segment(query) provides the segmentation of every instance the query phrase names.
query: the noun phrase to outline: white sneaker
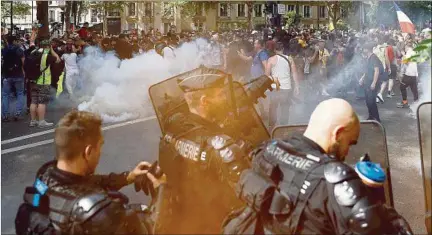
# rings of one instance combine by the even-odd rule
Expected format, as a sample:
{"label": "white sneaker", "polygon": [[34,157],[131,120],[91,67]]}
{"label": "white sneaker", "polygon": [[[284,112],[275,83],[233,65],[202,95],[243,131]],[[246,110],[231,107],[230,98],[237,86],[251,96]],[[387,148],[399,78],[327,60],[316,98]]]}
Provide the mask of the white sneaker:
{"label": "white sneaker", "polygon": [[39,127],[43,128],[44,127],[49,127],[55,125],[52,123],[50,123],[45,120],[41,120],[43,121],[39,121],[38,126]]}
{"label": "white sneaker", "polygon": [[34,127],[38,126],[38,121],[36,120],[31,120],[29,126],[30,127]]}
{"label": "white sneaker", "polygon": [[378,92],[377,97],[381,103],[384,103],[384,101],[383,97],[381,93],[379,93]]}

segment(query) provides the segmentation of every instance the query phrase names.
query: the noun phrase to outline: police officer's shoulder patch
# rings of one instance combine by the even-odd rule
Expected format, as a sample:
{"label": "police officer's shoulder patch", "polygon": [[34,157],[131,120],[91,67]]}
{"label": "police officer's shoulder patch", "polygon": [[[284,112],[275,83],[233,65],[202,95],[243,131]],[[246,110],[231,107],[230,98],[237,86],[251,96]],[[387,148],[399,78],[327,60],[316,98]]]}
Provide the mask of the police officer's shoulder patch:
{"label": "police officer's shoulder patch", "polygon": [[326,165],[324,169],[324,176],[326,180],[330,183],[334,184],[337,183],[353,178],[358,177],[358,176],[354,169],[349,166],[345,163],[336,161],[337,162],[331,162],[327,164]]}
{"label": "police officer's shoulder patch", "polygon": [[218,135],[211,138],[209,138],[208,142],[209,146],[210,144],[214,149],[219,150],[228,145],[234,142],[229,136],[225,135]]}
{"label": "police officer's shoulder patch", "polygon": [[222,159],[223,162],[228,163],[233,161],[234,159],[234,155],[233,151],[229,148],[225,148],[225,149],[220,150],[220,155]]}
{"label": "police officer's shoulder patch", "polygon": [[361,180],[359,179],[357,180],[344,181],[340,183],[339,183],[334,186],[334,193],[336,200],[339,205],[346,206],[352,206],[364,196],[365,192],[365,188]]}

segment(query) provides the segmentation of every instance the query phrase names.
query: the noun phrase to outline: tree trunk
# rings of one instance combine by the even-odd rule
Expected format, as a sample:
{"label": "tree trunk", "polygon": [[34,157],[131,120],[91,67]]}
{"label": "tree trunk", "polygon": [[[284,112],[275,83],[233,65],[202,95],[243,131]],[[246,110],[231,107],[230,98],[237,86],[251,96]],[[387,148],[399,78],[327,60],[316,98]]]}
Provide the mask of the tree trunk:
{"label": "tree trunk", "polygon": [[38,37],[41,39],[49,39],[49,31],[48,12],[48,1],[38,1],[36,2],[37,6],[37,19],[40,24],[42,24],[42,27],[39,28],[38,33]]}
{"label": "tree trunk", "polygon": [[72,14],[74,18],[74,26],[78,25],[77,24],[77,3],[78,3],[77,1],[73,1],[72,4]]}
{"label": "tree trunk", "polygon": [[332,2],[334,3],[327,2],[327,6],[330,22],[333,23],[333,26],[336,27],[336,23],[338,22],[341,17],[340,10],[340,2]]}
{"label": "tree trunk", "polygon": [[71,25],[70,18],[72,2],[70,1],[66,1],[65,11],[64,15],[65,13],[65,24],[67,37],[69,37],[71,33]]}
{"label": "tree trunk", "polygon": [[248,30],[251,31],[253,30],[252,13],[253,15],[254,2],[251,1],[247,1],[246,4],[247,4],[248,12]]}
{"label": "tree trunk", "polygon": [[78,3],[78,12],[77,10],[78,24],[82,23],[80,21],[80,20],[83,8],[83,3],[84,2],[80,1]]}
{"label": "tree trunk", "polygon": [[104,6],[102,7],[103,15],[103,34],[104,36],[108,35],[107,22],[107,4],[105,1],[103,4]]}

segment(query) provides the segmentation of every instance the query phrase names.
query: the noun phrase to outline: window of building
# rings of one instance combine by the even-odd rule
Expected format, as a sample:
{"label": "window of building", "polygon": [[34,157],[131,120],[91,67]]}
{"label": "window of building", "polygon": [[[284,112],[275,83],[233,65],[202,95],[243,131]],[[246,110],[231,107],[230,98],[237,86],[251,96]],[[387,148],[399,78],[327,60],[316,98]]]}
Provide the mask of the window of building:
{"label": "window of building", "polygon": [[52,5],[53,1],[49,1],[49,5]]}
{"label": "window of building", "polygon": [[238,4],[237,7],[237,16],[240,17],[246,17],[246,15],[245,6],[247,5],[243,4]]}
{"label": "window of building", "polygon": [[92,9],[91,12],[91,22],[97,22],[97,10],[96,9]]}
{"label": "window of building", "polygon": [[325,13],[326,7],[324,6],[319,6],[319,17],[321,18],[325,18]]}
{"label": "window of building", "polygon": [[152,3],[145,3],[145,16],[152,16]]}
{"label": "window of building", "polygon": [[229,7],[228,3],[220,3],[220,6],[219,13],[221,17],[226,17],[230,15],[228,15]]}
{"label": "window of building", "polygon": [[306,18],[310,18],[311,16],[311,7],[309,6],[303,6],[303,16]]}
{"label": "window of building", "polygon": [[120,16],[120,10],[118,9],[112,9],[108,12],[108,16]]}
{"label": "window of building", "polygon": [[203,31],[204,27],[204,26],[203,22],[195,22],[194,25],[194,30],[201,31],[199,32]]}
{"label": "window of building", "polygon": [[136,14],[136,3],[128,3],[128,16],[135,16]]}
{"label": "window of building", "polygon": [[50,22],[54,22],[55,20],[55,11],[54,10],[50,10],[49,13],[49,20]]}
{"label": "window of building", "polygon": [[287,5],[287,12],[295,11],[295,5]]}
{"label": "window of building", "polygon": [[255,4],[254,7],[254,13],[256,17],[263,17],[263,5],[261,4]]}

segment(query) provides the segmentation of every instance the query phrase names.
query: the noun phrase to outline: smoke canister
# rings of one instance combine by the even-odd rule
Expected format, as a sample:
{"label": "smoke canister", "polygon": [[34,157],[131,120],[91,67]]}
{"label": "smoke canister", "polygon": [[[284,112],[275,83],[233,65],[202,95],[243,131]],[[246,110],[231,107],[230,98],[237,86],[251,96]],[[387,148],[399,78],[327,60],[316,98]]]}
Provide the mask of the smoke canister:
{"label": "smoke canister", "polygon": [[386,179],[386,176],[384,171],[379,164],[368,161],[361,161],[355,164],[355,170],[364,183],[370,187],[375,188],[377,188],[382,187]]}

